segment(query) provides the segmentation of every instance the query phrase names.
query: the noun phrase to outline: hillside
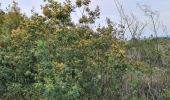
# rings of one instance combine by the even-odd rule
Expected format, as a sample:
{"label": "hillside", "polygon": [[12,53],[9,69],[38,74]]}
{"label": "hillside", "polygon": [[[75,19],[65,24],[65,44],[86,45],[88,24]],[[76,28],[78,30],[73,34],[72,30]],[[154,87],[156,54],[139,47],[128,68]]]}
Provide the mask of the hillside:
{"label": "hillside", "polygon": [[[100,10],[98,6],[94,9],[90,9],[91,0],[78,0],[74,3],[71,3],[70,0],[66,0],[63,3],[55,0],[44,0],[45,4],[41,6],[42,14],[37,13],[33,10],[31,10],[32,15],[28,16],[22,13],[16,2],[15,2],[5,10],[0,10],[0,100],[170,100],[170,38],[151,38],[142,40],[136,39],[129,41],[123,40],[127,29],[127,19],[123,21],[123,20],[116,24],[108,18],[106,20],[107,25],[103,26],[96,26],[96,30],[91,27],[97,24],[96,20],[100,18]],[[140,30],[140,23],[133,21],[132,29],[133,27],[132,34],[133,38],[141,34],[143,27]],[[78,9],[83,11],[77,23],[72,20],[72,14]]]}
{"label": "hillside", "polygon": [[[129,64],[133,67],[130,67],[124,77],[124,88],[127,88],[123,91],[126,91],[124,95],[127,95],[127,98],[124,99],[143,100],[147,99],[146,98],[146,97],[152,100],[154,99],[152,98],[156,98],[159,100],[168,100],[170,95],[168,90],[167,87],[169,87],[170,81],[170,77],[169,79],[170,73],[170,39],[168,38],[158,38],[157,40],[154,38],[155,39],[136,40],[132,41],[128,41],[127,52],[127,57]],[[167,99],[163,98],[162,95],[163,94],[168,97]],[[158,52],[157,49],[157,45],[158,47]],[[149,93],[146,92],[149,91]],[[136,96],[136,97],[134,96],[135,94]],[[158,42],[158,46],[157,44]]]}
{"label": "hillside", "polygon": [[170,38],[152,38],[154,39],[150,39],[140,40],[130,41],[128,42],[129,44],[127,48],[128,52],[128,56],[133,59],[142,61],[147,62],[147,59],[149,59],[153,58],[151,62],[153,62],[157,57],[157,61],[155,63],[157,67],[165,67],[169,66],[170,62]]}

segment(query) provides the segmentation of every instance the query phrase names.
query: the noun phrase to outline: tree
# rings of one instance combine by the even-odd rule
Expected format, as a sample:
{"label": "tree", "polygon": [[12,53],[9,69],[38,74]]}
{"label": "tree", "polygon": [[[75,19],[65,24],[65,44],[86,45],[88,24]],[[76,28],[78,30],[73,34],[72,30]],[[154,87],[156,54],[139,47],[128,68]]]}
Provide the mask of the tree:
{"label": "tree", "polygon": [[[88,6],[90,2],[89,0],[77,0],[76,5],[74,5],[68,0],[63,3],[51,0],[48,0],[47,4],[42,7],[43,16],[38,15],[36,12],[32,12],[32,16],[28,17],[20,13],[19,9],[15,1],[7,13],[1,13],[5,20],[2,25],[0,37],[3,40],[0,40],[0,70],[0,78],[2,79],[0,82],[0,90],[1,96],[5,99],[12,99],[10,98],[19,99],[49,99],[53,100],[58,99],[70,100],[79,99],[97,99],[101,100],[114,98],[117,99],[121,98],[120,92],[122,91],[121,87],[122,78],[126,70],[127,66],[125,63],[125,43],[122,39],[118,38],[119,32],[117,29],[109,19],[107,19],[108,25],[103,27],[99,27],[96,31],[88,26],[96,22],[94,21],[99,17],[100,11],[98,6],[94,11],[90,10]],[[80,25],[76,25],[71,20],[70,14],[77,8],[81,9],[81,6],[85,11],[80,20]]]}

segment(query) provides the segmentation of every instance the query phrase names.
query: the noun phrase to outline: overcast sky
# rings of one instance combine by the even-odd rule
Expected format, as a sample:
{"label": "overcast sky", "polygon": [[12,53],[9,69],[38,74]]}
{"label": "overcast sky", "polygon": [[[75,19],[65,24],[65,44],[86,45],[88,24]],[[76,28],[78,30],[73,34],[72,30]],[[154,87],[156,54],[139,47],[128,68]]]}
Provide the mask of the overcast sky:
{"label": "overcast sky", "polygon": [[[161,22],[163,22],[167,27],[169,31],[170,27],[170,0],[121,0],[122,3],[123,1],[124,8],[127,10],[125,11],[129,13],[133,12],[139,19],[145,19],[144,16],[144,15],[137,5],[138,4],[144,5],[143,4],[151,6],[152,9],[157,10],[160,14],[160,18]],[[104,23],[105,22],[105,18],[108,17],[115,21],[119,20],[118,14],[116,10],[115,4],[114,4],[113,0],[92,0],[92,2],[91,7],[95,7],[96,5],[100,5],[99,6],[101,10],[101,16],[99,21],[100,23]],[[31,10],[33,7],[35,10],[35,11],[40,13],[41,12],[40,5],[44,4],[43,3],[43,0],[14,0],[18,2],[20,8],[21,7],[21,12],[28,14],[26,15],[31,15],[30,9]],[[10,3],[11,5],[13,0],[0,0],[1,6],[2,10],[3,9],[9,5]],[[73,19],[76,19],[77,13],[73,13]],[[57,0],[62,2],[64,0]],[[74,2],[76,0],[70,0]]]}

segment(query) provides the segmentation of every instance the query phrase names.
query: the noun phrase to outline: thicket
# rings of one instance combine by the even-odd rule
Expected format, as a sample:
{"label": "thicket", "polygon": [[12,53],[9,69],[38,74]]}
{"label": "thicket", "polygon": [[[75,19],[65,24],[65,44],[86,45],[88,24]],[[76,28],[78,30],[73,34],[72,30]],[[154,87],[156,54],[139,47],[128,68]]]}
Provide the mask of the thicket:
{"label": "thicket", "polygon": [[[170,99],[170,91],[169,87],[170,81],[168,76],[170,72],[169,65],[170,54],[169,51],[169,39],[160,41],[155,42],[155,40],[153,39],[126,41],[124,39],[124,34],[123,30],[126,28],[122,24],[116,25],[109,19],[107,19],[107,25],[102,27],[97,27],[96,29],[89,27],[99,18],[100,12],[99,6],[92,10],[89,8],[90,0],[78,0],[74,3],[72,3],[68,0],[62,3],[52,0],[48,0],[44,6],[42,6],[43,16],[33,11],[31,18],[21,13],[16,1],[7,11],[0,10],[0,87],[0,98],[7,100],[87,100],[143,100],[147,99],[154,100]],[[72,22],[71,15],[76,9],[83,10],[81,18],[79,19],[79,23]],[[159,42],[159,52],[156,48],[158,43]]]}

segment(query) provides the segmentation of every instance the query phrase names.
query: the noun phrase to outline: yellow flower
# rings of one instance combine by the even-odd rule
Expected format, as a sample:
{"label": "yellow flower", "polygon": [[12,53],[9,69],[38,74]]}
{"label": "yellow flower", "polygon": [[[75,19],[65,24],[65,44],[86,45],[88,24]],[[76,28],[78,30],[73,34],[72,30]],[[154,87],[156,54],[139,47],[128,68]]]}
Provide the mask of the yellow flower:
{"label": "yellow flower", "polygon": [[58,28],[56,30],[57,33],[62,32],[62,29]]}
{"label": "yellow flower", "polygon": [[128,42],[125,42],[125,46],[129,45],[128,44]]}
{"label": "yellow flower", "polygon": [[124,55],[125,54],[125,50],[123,49],[121,49],[119,50],[120,54]]}
{"label": "yellow flower", "polygon": [[55,68],[60,70],[64,68],[65,64],[64,63],[54,62],[53,63],[55,66]]}
{"label": "yellow flower", "polygon": [[75,42],[77,43],[79,47],[84,46],[88,46],[92,44],[93,44],[94,41],[89,39],[85,40],[87,39],[82,39],[82,40]]}

